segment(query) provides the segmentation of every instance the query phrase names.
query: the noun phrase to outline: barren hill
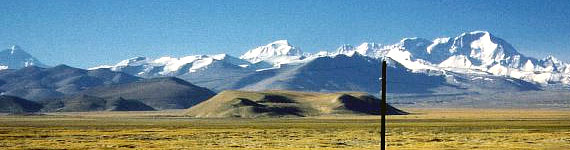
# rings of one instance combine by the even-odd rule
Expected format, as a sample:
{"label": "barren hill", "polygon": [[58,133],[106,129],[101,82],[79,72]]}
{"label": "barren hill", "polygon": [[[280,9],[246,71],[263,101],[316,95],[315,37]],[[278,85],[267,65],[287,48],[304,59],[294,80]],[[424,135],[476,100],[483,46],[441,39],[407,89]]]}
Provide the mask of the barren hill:
{"label": "barren hill", "polygon": [[196,86],[181,79],[170,77],[163,78],[146,79],[135,82],[123,84],[109,85],[96,87],[85,91],[81,94],[92,95],[106,99],[121,97],[127,99],[140,101],[147,105],[159,110],[166,109],[185,109],[194,105],[215,95],[215,92],[211,91],[208,89]]}
{"label": "barren hill", "polygon": [[0,113],[20,113],[35,112],[39,111],[42,107],[42,105],[35,102],[16,97],[12,96],[8,96],[2,95],[0,97]]}
{"label": "barren hill", "polygon": [[41,101],[45,103],[44,108],[41,110],[47,112],[76,112],[99,111],[149,111],[156,110],[151,107],[139,101],[135,100],[128,100],[121,97],[105,99],[98,97],[87,95],[81,95],[71,96],[60,99]]}
{"label": "barren hill", "polygon": [[[324,93],[304,92],[282,91],[249,92],[243,91],[223,91],[217,95],[189,109],[187,115],[202,118],[218,118],[231,117],[248,118],[271,117],[303,117],[327,115],[342,114],[373,115],[380,115],[380,100],[370,95],[363,93],[346,92],[342,93]],[[407,113],[388,105],[388,114],[393,115],[402,115]]]}

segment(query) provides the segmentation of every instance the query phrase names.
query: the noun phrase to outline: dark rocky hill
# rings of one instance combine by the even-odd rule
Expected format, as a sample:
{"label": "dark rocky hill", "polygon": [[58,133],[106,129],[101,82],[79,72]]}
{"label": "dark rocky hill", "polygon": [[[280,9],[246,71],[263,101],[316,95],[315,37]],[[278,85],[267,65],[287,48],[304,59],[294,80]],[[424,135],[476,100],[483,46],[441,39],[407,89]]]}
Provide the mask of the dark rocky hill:
{"label": "dark rocky hill", "polygon": [[36,112],[40,110],[43,106],[40,104],[36,102],[31,101],[16,97],[12,96],[8,96],[2,95],[0,97],[0,113],[23,113]]}

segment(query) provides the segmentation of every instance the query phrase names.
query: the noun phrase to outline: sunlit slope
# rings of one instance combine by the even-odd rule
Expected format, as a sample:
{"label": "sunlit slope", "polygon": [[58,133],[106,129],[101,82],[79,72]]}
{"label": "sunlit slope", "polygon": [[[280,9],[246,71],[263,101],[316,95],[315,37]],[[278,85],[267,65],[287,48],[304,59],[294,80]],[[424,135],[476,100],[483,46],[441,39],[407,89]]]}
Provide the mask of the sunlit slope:
{"label": "sunlit slope", "polygon": [[[294,92],[292,91],[267,91],[259,92],[237,91],[223,91],[217,95],[193,107],[188,110],[188,115],[201,118],[216,118],[233,117],[248,118],[271,117],[304,117],[341,114],[370,115],[380,115],[380,100],[368,94],[351,92],[333,93]],[[393,115],[397,115],[408,114],[405,112],[390,106],[388,108],[388,114]]]}

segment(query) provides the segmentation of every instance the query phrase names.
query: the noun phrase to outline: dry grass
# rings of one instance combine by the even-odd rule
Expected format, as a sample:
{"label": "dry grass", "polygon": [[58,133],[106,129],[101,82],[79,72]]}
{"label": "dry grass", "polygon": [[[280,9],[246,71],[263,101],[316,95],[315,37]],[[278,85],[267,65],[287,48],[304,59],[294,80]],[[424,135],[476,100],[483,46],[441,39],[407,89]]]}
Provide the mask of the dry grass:
{"label": "dry grass", "polygon": [[[379,121],[377,116],[332,116],[316,118],[294,119],[195,119],[182,117],[183,111],[163,111],[159,112],[131,112],[61,113],[44,116],[0,116],[0,149],[379,149]],[[415,113],[407,116],[389,116],[388,127],[388,148],[392,150],[399,149],[485,149],[510,150],[539,149],[570,149],[570,111],[532,110],[464,109],[403,109]]]}

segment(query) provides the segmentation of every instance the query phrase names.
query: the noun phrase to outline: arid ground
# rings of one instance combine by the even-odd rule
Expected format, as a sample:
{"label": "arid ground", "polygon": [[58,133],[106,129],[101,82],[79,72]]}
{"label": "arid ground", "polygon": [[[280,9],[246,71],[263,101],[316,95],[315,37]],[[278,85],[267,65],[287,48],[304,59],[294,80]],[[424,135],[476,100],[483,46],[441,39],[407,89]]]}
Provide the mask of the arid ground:
{"label": "arid ground", "polygon": [[[295,119],[290,118],[276,119],[196,119],[183,116],[184,111],[161,111],[159,112],[101,112],[79,113],[53,113],[40,116],[24,116],[4,115],[0,117],[0,149],[364,149],[379,149],[379,116],[336,116]],[[570,110],[493,109],[418,109],[404,108],[403,110],[413,113],[407,116],[388,116],[388,150],[405,149],[458,149],[486,149],[509,150],[542,149],[547,150],[570,149]]]}

